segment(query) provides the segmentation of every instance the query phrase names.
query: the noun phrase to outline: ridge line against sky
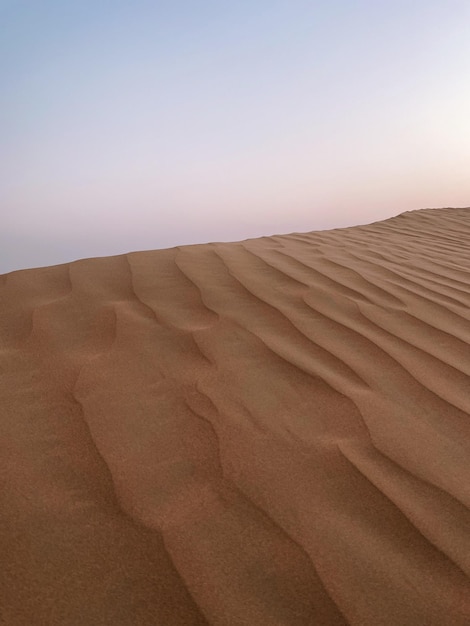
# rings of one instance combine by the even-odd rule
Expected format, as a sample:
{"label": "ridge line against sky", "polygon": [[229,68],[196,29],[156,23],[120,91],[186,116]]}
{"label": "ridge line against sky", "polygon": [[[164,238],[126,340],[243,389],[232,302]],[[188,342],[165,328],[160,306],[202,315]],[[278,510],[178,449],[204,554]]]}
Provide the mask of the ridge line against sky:
{"label": "ridge line against sky", "polygon": [[242,1],[238,3],[124,1],[65,3],[55,0],[0,0],[0,79],[1,89],[0,202],[3,217],[0,238],[0,273],[22,268],[60,263],[80,258],[217,240],[238,240],[281,232],[302,232],[369,223],[420,207],[469,206],[470,111],[470,4],[462,1],[371,2]]}

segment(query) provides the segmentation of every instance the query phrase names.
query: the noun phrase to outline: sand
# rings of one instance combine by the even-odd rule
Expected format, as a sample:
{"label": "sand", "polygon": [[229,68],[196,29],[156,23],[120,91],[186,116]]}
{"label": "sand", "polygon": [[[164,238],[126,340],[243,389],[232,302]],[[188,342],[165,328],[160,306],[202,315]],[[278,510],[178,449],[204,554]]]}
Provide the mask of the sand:
{"label": "sand", "polygon": [[12,273],[0,277],[0,554],[0,623],[7,625],[252,625],[469,626],[470,620],[470,209],[419,210],[367,226],[128,254]]}

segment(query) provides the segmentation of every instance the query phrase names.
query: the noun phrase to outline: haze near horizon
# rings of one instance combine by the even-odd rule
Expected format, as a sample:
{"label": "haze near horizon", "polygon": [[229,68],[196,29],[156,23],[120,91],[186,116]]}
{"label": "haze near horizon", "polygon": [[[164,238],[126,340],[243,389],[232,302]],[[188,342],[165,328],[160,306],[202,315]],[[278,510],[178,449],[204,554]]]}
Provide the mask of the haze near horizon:
{"label": "haze near horizon", "polygon": [[61,263],[80,258],[212,241],[228,241],[286,232],[318,230],[367,223],[417,208],[470,205],[470,182],[467,172],[470,158],[469,5],[465,1],[396,3],[379,6],[377,2],[241,2],[228,6],[212,2],[105,2],[63,3],[49,0],[39,3],[12,0],[0,2],[0,75],[2,88],[0,165],[1,169],[0,202],[2,210],[0,273],[23,268]]}

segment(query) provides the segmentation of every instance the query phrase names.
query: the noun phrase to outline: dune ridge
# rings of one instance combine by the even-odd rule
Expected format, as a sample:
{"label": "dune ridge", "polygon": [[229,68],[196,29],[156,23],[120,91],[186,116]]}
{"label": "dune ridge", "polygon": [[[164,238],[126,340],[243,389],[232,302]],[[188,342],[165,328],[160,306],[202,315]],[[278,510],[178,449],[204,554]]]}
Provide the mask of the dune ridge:
{"label": "dune ridge", "polygon": [[11,273],[0,277],[0,536],[2,560],[0,575],[0,624],[135,625],[333,625],[462,626],[470,624],[470,209],[430,209],[410,212],[366,226],[133,253]]}

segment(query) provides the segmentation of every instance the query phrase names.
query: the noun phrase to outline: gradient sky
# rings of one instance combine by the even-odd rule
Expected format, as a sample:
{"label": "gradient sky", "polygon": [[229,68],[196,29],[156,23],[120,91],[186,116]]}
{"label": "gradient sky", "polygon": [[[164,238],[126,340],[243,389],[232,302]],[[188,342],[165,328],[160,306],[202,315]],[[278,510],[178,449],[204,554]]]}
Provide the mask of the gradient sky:
{"label": "gradient sky", "polygon": [[80,258],[217,240],[227,241],[285,232],[314,230],[372,222],[415,208],[470,205],[470,5],[469,0],[328,0],[157,1],[153,0],[0,0],[0,203],[2,214],[0,234],[0,271],[60,263]]}

